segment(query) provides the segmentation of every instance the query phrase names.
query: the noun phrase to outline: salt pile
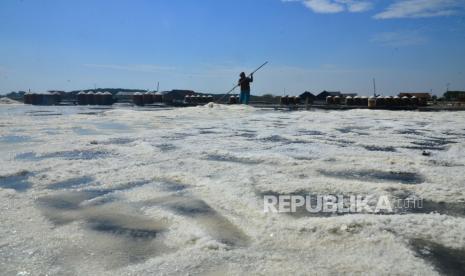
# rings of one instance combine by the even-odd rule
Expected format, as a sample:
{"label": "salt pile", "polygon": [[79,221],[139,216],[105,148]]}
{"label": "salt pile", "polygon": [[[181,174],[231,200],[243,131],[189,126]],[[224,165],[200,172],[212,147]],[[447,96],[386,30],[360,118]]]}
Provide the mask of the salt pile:
{"label": "salt pile", "polygon": [[[434,113],[378,111],[369,110],[280,112],[248,107],[209,104],[205,106],[170,110],[144,111],[133,109],[91,110],[85,107],[0,107],[0,216],[0,269],[4,274],[47,275],[208,274],[326,274],[330,273],[413,274],[452,274],[463,271],[465,255],[465,180],[463,172],[465,164],[465,113],[438,112]],[[263,213],[263,194],[382,194],[398,200],[412,194],[424,198],[424,209],[391,214],[356,214],[323,216],[304,214]]]}
{"label": "salt pile", "polygon": [[0,104],[20,104],[22,103],[15,100],[5,97],[0,97]]}

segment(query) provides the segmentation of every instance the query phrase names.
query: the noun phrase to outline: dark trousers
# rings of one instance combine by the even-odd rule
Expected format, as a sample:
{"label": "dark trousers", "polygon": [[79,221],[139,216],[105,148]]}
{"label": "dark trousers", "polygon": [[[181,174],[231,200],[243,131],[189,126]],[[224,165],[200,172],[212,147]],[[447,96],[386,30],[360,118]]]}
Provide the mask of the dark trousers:
{"label": "dark trousers", "polygon": [[249,104],[250,96],[250,91],[241,91],[240,96],[240,102],[241,104],[245,104],[247,105]]}

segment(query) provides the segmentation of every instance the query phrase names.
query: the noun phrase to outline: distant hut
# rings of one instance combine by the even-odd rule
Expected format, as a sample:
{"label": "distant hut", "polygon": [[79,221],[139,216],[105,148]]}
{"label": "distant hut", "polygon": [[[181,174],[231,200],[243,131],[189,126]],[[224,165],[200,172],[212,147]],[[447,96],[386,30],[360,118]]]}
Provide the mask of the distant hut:
{"label": "distant hut", "polygon": [[330,92],[332,91],[327,91],[325,90],[317,95],[316,98],[319,100],[325,101],[326,100],[328,96],[334,97],[338,96],[341,97],[342,95],[342,93],[338,91]]}
{"label": "distant hut", "polygon": [[32,95],[34,94],[30,93],[25,93],[24,96],[24,104],[32,104]]}
{"label": "distant hut", "polygon": [[312,93],[308,91],[306,91],[299,96],[302,102],[307,102],[308,100],[308,103],[313,103],[316,99],[317,97]]}
{"label": "distant hut", "polygon": [[134,104],[138,106],[142,106],[144,105],[143,94],[139,92],[135,92],[137,93],[134,93],[132,99]]}
{"label": "distant hut", "polygon": [[97,92],[96,94],[95,92],[94,98],[95,104],[98,105],[103,105],[104,100],[104,96],[102,92]]}
{"label": "distant hut", "polygon": [[101,104],[106,105],[112,105],[113,103],[113,95],[109,92],[108,91],[103,93],[103,103]]}
{"label": "distant hut", "polygon": [[343,93],[342,92],[341,97],[345,98],[346,97],[351,97],[353,98],[357,96],[359,94],[355,93]]}
{"label": "distant hut", "polygon": [[426,105],[428,101],[429,101],[433,98],[432,97],[431,93],[419,92],[402,92],[398,95],[400,98],[407,97],[411,100],[412,104],[417,105]]}
{"label": "distant hut", "polygon": [[92,91],[88,92],[87,91],[86,97],[86,101],[88,105],[95,105],[95,93]]}
{"label": "distant hut", "polygon": [[143,94],[143,98],[144,104],[152,104],[154,103],[153,94],[151,92],[147,92]]}
{"label": "distant hut", "polygon": [[77,93],[77,101],[78,105],[87,105],[87,100],[86,93],[83,91],[79,91],[81,92]]}
{"label": "distant hut", "polygon": [[345,98],[345,104],[350,106],[354,105],[354,100],[352,96],[348,96],[346,97]]}
{"label": "distant hut", "polygon": [[449,101],[456,101],[465,102],[465,91],[448,91],[444,94],[444,98]]}
{"label": "distant hut", "polygon": [[[175,90],[161,92],[157,92],[155,100],[155,102],[159,102],[159,103],[163,102],[167,103],[180,102],[184,101],[186,95],[193,95],[196,93],[195,92],[191,90],[173,89]],[[198,99],[199,102],[203,99]]]}

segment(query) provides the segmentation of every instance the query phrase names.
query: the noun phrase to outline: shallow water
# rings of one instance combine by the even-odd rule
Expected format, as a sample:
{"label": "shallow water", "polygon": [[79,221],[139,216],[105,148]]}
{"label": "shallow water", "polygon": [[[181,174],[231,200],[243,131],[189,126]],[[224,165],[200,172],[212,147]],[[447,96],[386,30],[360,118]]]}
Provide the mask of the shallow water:
{"label": "shallow water", "polygon": [[30,171],[23,170],[16,173],[4,175],[0,175],[0,188],[13,189],[19,192],[23,192],[32,187],[31,183],[28,180],[31,175]]}
{"label": "shallow water", "polygon": [[459,250],[443,246],[443,245],[428,241],[419,239],[411,240],[411,245],[419,257],[421,257],[434,264],[437,269],[437,271],[445,275],[463,275],[465,268],[465,250]]}
{"label": "shallow water", "polygon": [[[280,112],[247,107],[214,105],[170,110],[162,109],[115,108],[99,110],[86,107],[58,107],[0,106],[0,263],[0,271],[7,274],[92,275],[163,274],[298,274],[305,271],[311,274],[369,273],[378,274],[460,274],[464,269],[462,258],[465,251],[465,128],[461,127],[465,119],[465,113],[352,110],[343,112],[333,111]],[[310,214],[301,208],[295,213],[264,213],[263,195],[361,195],[386,196],[403,204],[410,196],[422,197],[422,208],[404,208],[392,213],[322,213]]]}

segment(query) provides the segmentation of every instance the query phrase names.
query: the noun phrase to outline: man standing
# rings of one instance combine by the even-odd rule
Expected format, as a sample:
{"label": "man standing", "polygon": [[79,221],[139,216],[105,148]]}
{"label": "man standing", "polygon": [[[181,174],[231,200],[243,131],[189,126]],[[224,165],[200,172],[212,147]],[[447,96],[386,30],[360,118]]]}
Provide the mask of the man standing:
{"label": "man standing", "polygon": [[244,72],[241,72],[240,74],[240,78],[238,82],[238,86],[239,85],[241,90],[240,97],[240,103],[248,105],[249,104],[250,96],[250,83],[253,82],[253,72],[250,76],[250,78],[246,76]]}

